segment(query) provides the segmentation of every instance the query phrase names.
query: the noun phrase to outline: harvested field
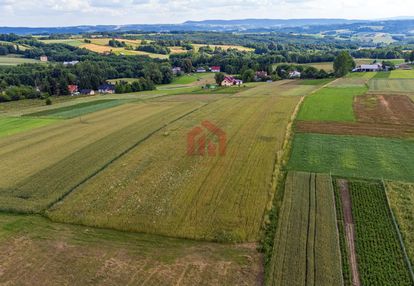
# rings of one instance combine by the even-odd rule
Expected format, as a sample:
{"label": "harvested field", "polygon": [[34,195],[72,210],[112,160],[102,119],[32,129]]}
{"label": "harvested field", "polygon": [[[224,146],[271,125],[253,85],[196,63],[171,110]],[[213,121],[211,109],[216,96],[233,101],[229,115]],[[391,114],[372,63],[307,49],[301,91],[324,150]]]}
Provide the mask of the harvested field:
{"label": "harvested field", "polygon": [[414,91],[414,78],[412,79],[374,79],[370,80],[368,84],[369,86],[369,90],[372,92],[388,92],[413,93]]}
{"label": "harvested field", "polygon": [[[143,232],[154,233],[172,236],[221,241],[254,241],[258,239],[265,210],[271,196],[271,186],[273,168],[277,156],[281,156],[283,143],[287,125],[300,97],[278,95],[280,89],[274,88],[272,93],[264,97],[259,97],[265,90],[260,87],[249,90],[249,94],[242,98],[226,98],[213,102],[158,132],[149,139],[79,187],[62,201],[48,211],[48,216],[57,221]],[[187,156],[187,133],[204,120],[209,120],[227,133],[227,150],[225,156]]]}
{"label": "harvested field", "polygon": [[[0,209],[21,212],[39,212],[55,201],[61,198],[79,184],[101,169],[107,164],[131,148],[138,144],[152,133],[169,123],[200,107],[201,103],[154,103],[150,104],[129,104],[111,109],[111,111],[102,111],[83,117],[82,120],[73,119],[36,129],[32,131],[0,139],[0,155],[2,159],[0,171],[3,175],[0,180]],[[112,124],[107,124],[109,119]]]}
{"label": "harvested field", "polygon": [[254,245],[225,245],[168,238],[141,234],[135,234],[52,223],[44,218],[32,216],[17,216],[0,214],[0,285],[33,285],[34,281],[41,281],[41,285],[47,286],[52,285],[218,285],[261,285],[263,276],[261,264],[261,256],[256,250]]}
{"label": "harvested field", "polygon": [[359,122],[380,123],[385,124],[408,125],[414,126],[414,104],[409,97],[402,95],[367,94],[367,95],[356,97],[354,103],[354,110]]}
{"label": "harvested field", "polygon": [[266,285],[323,285],[342,285],[341,261],[333,193],[331,180],[329,175],[318,175],[307,173],[289,172],[286,180],[283,203],[279,218],[279,225],[276,233],[271,265]]}
{"label": "harvested field", "polygon": [[382,178],[392,180],[414,182],[414,152],[412,152],[414,145],[414,140],[407,140],[384,138],[360,136],[345,136],[329,135],[306,133],[297,133],[294,138],[292,154],[287,169],[292,170],[322,173],[331,173],[335,175],[346,177]]}

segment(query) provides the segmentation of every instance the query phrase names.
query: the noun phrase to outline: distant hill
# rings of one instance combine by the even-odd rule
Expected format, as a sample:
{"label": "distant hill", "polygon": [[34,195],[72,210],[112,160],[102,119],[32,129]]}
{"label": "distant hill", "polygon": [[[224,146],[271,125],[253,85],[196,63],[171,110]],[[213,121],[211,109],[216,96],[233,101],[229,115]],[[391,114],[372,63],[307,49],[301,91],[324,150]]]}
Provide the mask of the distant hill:
{"label": "distant hill", "polygon": [[394,34],[411,34],[414,30],[414,20],[405,16],[403,20],[358,20],[336,19],[256,19],[222,20],[188,21],[181,24],[162,24],[156,25],[152,24],[114,25],[83,26],[63,27],[0,27],[0,33],[13,33],[22,35],[27,34],[45,34],[68,33],[74,34],[100,32],[129,31],[156,32],[185,31],[199,31],[236,32],[261,32],[276,31],[288,33],[304,33],[308,34],[329,33],[335,33],[335,31],[346,30],[351,34],[356,33],[379,32]]}

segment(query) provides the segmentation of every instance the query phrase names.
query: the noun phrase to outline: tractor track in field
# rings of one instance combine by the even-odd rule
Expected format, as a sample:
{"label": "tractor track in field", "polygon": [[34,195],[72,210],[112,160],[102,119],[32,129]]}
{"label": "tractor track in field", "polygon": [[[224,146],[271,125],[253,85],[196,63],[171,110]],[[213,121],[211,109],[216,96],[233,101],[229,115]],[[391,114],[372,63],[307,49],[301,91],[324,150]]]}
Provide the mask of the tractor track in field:
{"label": "tractor track in field", "polygon": [[359,276],[357,260],[355,246],[355,231],[352,214],[352,204],[348,186],[348,182],[346,180],[340,179],[338,183],[340,190],[340,194],[343,207],[344,222],[345,228],[345,237],[349,251],[349,259],[352,275],[352,282],[353,286],[361,286],[361,284]]}

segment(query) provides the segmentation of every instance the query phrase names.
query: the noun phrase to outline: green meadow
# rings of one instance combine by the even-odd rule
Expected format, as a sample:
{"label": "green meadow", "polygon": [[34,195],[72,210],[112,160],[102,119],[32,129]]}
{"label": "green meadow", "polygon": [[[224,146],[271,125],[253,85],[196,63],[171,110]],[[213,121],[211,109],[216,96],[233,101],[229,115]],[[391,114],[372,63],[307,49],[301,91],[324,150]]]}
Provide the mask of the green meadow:
{"label": "green meadow", "polygon": [[353,109],[353,101],[355,96],[363,95],[368,89],[365,87],[348,87],[344,88],[340,87],[326,87],[307,97],[305,99],[297,118],[298,120],[317,121],[329,121],[350,122],[355,121],[355,117]]}
{"label": "green meadow", "polygon": [[292,170],[322,173],[331,173],[338,176],[364,178],[380,179],[382,178],[390,180],[414,182],[414,140],[409,140],[391,139],[360,136],[343,136],[299,133],[294,136],[292,155],[288,164],[288,169]]}
{"label": "green meadow", "polygon": [[53,123],[56,119],[48,119],[32,118],[16,117],[11,118],[0,118],[0,137],[7,136],[26,131]]}

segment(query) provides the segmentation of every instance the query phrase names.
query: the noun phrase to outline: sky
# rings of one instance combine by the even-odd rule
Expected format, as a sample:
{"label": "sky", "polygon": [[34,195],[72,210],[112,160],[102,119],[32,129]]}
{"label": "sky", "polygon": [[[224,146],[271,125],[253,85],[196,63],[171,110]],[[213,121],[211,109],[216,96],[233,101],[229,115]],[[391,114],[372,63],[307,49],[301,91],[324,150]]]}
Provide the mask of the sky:
{"label": "sky", "polygon": [[[414,1],[410,0],[280,0],[180,0],[173,1],[159,0],[35,0],[0,0],[0,26],[50,27],[55,26],[95,25],[150,24],[182,23],[188,20],[261,18],[280,19],[303,18],[334,18],[357,19],[377,19],[401,16],[414,16]],[[412,15],[408,14],[412,11]]]}

